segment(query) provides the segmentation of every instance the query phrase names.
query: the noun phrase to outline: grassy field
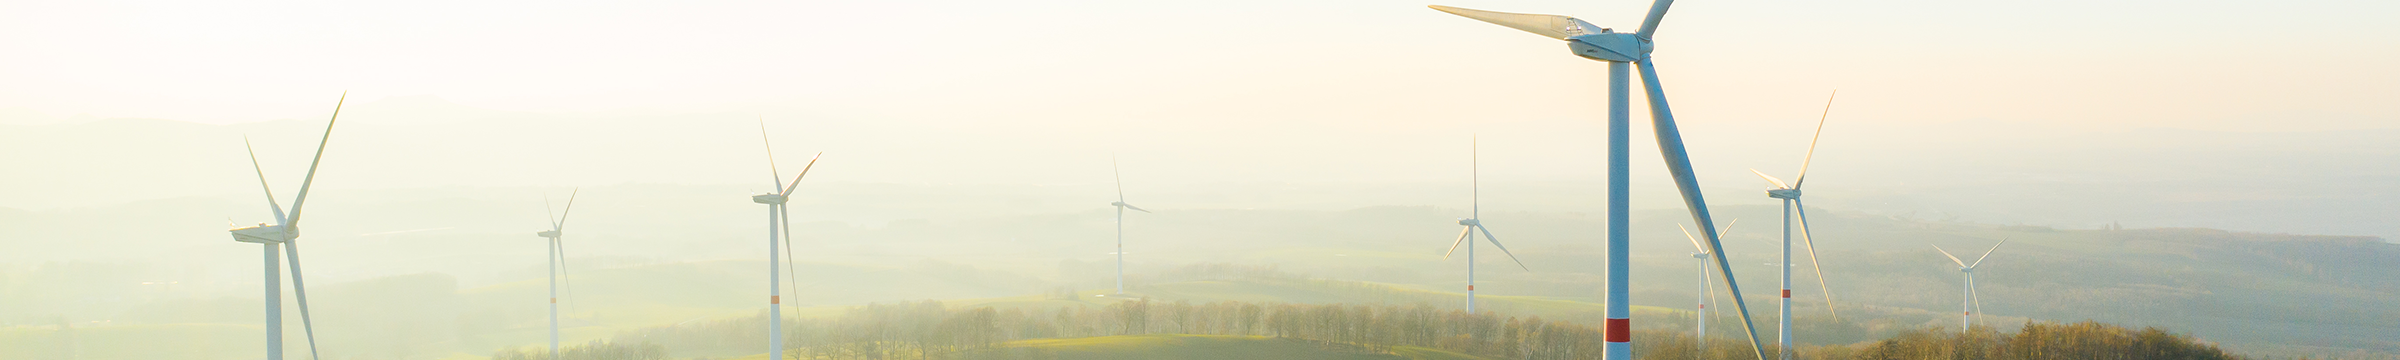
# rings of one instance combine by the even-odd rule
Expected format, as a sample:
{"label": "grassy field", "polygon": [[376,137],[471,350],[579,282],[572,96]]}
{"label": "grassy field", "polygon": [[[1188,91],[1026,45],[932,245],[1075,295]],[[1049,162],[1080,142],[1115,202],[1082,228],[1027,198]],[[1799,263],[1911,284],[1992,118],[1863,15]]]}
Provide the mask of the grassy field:
{"label": "grassy field", "polygon": [[[1375,351],[1352,345],[1328,344],[1300,340],[1257,336],[1184,335],[1127,335],[1060,339],[1039,339],[1008,342],[995,349],[972,352],[955,358],[982,359],[1053,359],[1062,360],[1095,359],[1208,360],[1223,359],[1281,360],[1486,360],[1490,358],[1420,347],[1399,347],[1384,351]],[[737,358],[733,360],[764,360],[765,353]]]}
{"label": "grassy field", "polygon": [[1059,339],[1024,340],[1006,343],[1001,349],[992,350],[975,357],[1047,359],[1352,359],[1401,359],[1424,360],[1447,359],[1482,359],[1486,358],[1427,348],[1407,347],[1395,349],[1386,354],[1346,345],[1330,345],[1298,340],[1256,336],[1180,335],[1133,335]]}

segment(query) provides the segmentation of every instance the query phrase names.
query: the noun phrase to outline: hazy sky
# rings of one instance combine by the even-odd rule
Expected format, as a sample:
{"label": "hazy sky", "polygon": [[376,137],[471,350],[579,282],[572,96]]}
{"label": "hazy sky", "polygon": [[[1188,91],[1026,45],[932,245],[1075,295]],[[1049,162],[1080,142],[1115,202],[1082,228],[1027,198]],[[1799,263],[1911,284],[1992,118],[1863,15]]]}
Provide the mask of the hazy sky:
{"label": "hazy sky", "polygon": [[[1558,42],[1448,15],[1405,1],[1291,1],[525,2],[7,1],[0,7],[0,123],[46,123],[81,115],[231,123],[322,116],[340,90],[359,100],[429,94],[474,107],[533,112],[748,113],[802,117],[995,121],[1041,127],[1122,126],[1127,121],[1215,120],[1226,126],[1263,127],[1294,119],[1340,118],[1403,126],[1497,118],[1587,118],[1597,115],[1604,65],[1571,57]],[[1829,89],[1843,88],[1845,119],[1869,123],[1995,119],[2083,127],[2174,127],[2244,131],[2389,127],[2400,113],[2389,101],[2400,96],[2400,40],[2400,1],[1903,1],[1899,0],[1729,1],[1679,2],[1661,31],[1658,57],[1680,114],[1694,122],[1754,122],[1780,127],[1808,117]],[[1507,11],[1574,15],[1605,26],[1634,27],[1647,1],[1466,1],[1444,4]]]}
{"label": "hazy sky", "polygon": [[[1605,65],[1571,56],[1560,42],[1395,1],[698,3],[498,2],[0,2],[0,124],[74,123],[82,119],[151,118],[214,124],[297,121],[226,127],[124,126],[30,128],[0,137],[0,166],[45,175],[0,181],[0,185],[50,190],[0,194],[0,208],[54,209],[190,196],[250,197],[256,183],[239,148],[242,134],[256,138],[271,181],[290,192],[334,98],[348,89],[351,101],[321,184],[329,191],[456,186],[596,186],[631,183],[764,184],[755,120],[773,124],[787,170],[813,151],[833,159],[811,182],[1102,185],[1110,152],[1126,157],[1129,182],[1205,196],[1208,183],[1464,183],[1467,136],[1480,132],[1486,185],[1555,181],[1599,187]],[[1702,179],[1718,204],[1764,203],[1751,167],[1784,177],[1794,173],[1827,91],[1842,90],[1815,169],[1824,206],[1887,210],[1989,208],[1973,221],[2198,226],[2309,233],[2400,234],[2373,221],[2326,220],[2237,223],[2278,214],[2389,214],[2393,172],[2369,165],[2400,157],[2388,138],[2400,118],[2400,26],[2400,2],[2044,1],[1985,2],[1688,0],[1677,4],[1660,33],[1657,57]],[[1575,15],[1604,26],[1634,27],[1647,1],[1467,1],[1449,5],[1505,11]],[[1647,136],[1635,137],[1636,188],[1663,206],[1675,206]],[[2246,204],[2188,205],[2176,199],[2250,199],[2265,196],[2308,212]],[[1332,207],[1421,204],[1366,195]],[[2109,211],[2056,217],[2056,206]],[[2029,201],[2016,209],[1986,203],[1994,198]],[[2173,209],[2232,208],[2207,217]],[[2031,202],[2060,195],[2093,204]],[[1946,205],[1909,205],[1939,196]]]}

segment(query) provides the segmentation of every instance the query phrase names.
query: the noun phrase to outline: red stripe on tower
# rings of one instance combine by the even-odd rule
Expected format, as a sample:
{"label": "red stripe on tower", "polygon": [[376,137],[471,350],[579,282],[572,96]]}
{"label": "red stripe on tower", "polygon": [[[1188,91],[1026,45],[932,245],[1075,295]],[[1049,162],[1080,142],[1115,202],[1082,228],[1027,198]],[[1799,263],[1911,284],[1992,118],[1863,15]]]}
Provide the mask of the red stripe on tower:
{"label": "red stripe on tower", "polygon": [[1474,290],[1474,285],[1468,285],[1467,288],[1467,290],[1472,291]]}
{"label": "red stripe on tower", "polygon": [[557,298],[553,298],[550,298],[550,303],[554,303],[553,304],[557,303]]}
{"label": "red stripe on tower", "polygon": [[771,297],[770,303],[773,304],[780,304],[780,296],[778,295],[771,295],[770,299]]}
{"label": "red stripe on tower", "polygon": [[1605,331],[1606,342],[1625,343],[1630,343],[1630,328],[1629,319],[1619,319],[1613,318],[1607,320],[1607,328]]}
{"label": "red stripe on tower", "polygon": [[1781,297],[1784,298],[1791,298],[1791,292],[1789,289],[1785,289],[1781,291]]}

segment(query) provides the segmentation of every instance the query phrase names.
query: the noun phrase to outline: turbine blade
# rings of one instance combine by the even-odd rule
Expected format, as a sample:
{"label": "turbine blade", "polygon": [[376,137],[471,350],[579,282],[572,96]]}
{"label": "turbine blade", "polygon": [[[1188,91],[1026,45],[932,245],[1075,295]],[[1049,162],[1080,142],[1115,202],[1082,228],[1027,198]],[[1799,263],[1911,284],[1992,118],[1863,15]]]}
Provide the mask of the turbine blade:
{"label": "turbine blade", "polygon": [[1528,14],[1497,12],[1435,5],[1429,7],[1436,10],[1536,34],[1555,39],[1564,40],[1577,36],[1598,32],[1599,27],[1572,17],[1556,15]]}
{"label": "turbine blade", "polygon": [[[1716,230],[1700,187],[1653,64],[1647,58],[1636,62],[1645,87],[1646,95],[1654,124],[1655,137],[1663,159],[1696,225],[1703,229],[1702,238],[1706,240],[1720,272],[1727,281],[1727,290],[1739,312],[1755,356],[1760,360],[1766,359],[1756,326],[1739,289],[1737,280],[1722,249],[1722,239]],[[1653,7],[1652,21],[1663,14],[1667,0],[1662,0]]]}
{"label": "turbine blade", "polygon": [[1455,251],[1467,238],[1473,230],[1473,226],[1466,226],[1457,237],[1453,245],[1449,250],[1445,252],[1443,259],[1447,260]]}
{"label": "turbine blade", "polygon": [[1673,0],[1655,0],[1639,29],[1637,30],[1636,35],[1642,38],[1647,39],[1651,38],[1662,21],[1664,16],[1672,4]]}
{"label": "turbine blade", "polygon": [[1960,267],[1965,268],[1969,267],[1966,263],[1960,260],[1954,256],[1948,253],[1944,250],[1938,247],[1938,245],[1934,245],[1935,248],[1944,255],[1959,265]]}
{"label": "turbine blade", "polygon": [[560,265],[559,274],[561,281],[567,290],[567,298],[570,311],[573,311],[576,307],[576,297],[569,274],[571,267],[568,262],[568,258],[563,246],[563,233],[561,236],[552,241],[552,246],[556,249],[557,259]]}
{"label": "turbine blade", "polygon": [[[797,282],[796,267],[796,261],[791,240],[791,235],[795,230],[790,226],[788,206],[775,205],[782,210],[777,213],[783,229],[782,234],[785,253],[784,258],[788,281],[791,285],[790,293],[796,297],[800,290]],[[798,308],[797,304],[791,306]]]}
{"label": "turbine blade", "polygon": [[1152,213],[1151,211],[1144,209],[1138,207],[1130,204],[1127,204],[1123,206],[1127,207],[1126,208],[1147,213]]}
{"label": "turbine blade", "polygon": [[1968,279],[1968,290],[1973,303],[1976,320],[1980,320],[1981,317],[1984,316],[1984,310],[1981,309],[1979,292],[1974,288],[1973,274],[1969,272]]}
{"label": "turbine blade", "polygon": [[1997,243],[1984,254],[1971,264],[1966,266],[1970,268],[1974,268],[1980,265],[1980,263],[1995,251],[2000,246],[2004,244],[2008,239],[2004,238],[2003,240]]}
{"label": "turbine blade", "polygon": [[1480,219],[1479,192],[1479,140],[1473,135],[1471,135],[1471,218]]}
{"label": "turbine blade", "polygon": [[1501,250],[1525,271],[1530,271],[1529,267],[1525,265],[1499,242],[1488,230],[1489,229],[1481,225],[1475,225],[1471,227],[1480,231],[1485,237],[1485,239]]}
{"label": "turbine blade", "polygon": [[285,223],[288,221],[286,214],[273,194],[269,185],[267,178],[263,173],[263,169],[255,155],[255,151],[248,137],[244,136],[245,149],[249,152],[250,159],[252,160],[255,170],[259,177],[262,188],[273,211],[274,219],[278,224]]}
{"label": "turbine blade", "polygon": [[803,171],[786,187],[778,194],[783,195],[789,195],[796,187],[810,170],[813,169],[813,164],[821,158],[822,152],[819,152],[805,165]]}
{"label": "turbine blade", "polygon": [[553,231],[561,231],[561,225],[556,214],[556,210],[552,208],[546,193],[544,195],[545,215],[549,218],[549,222],[553,227]]}
{"label": "turbine blade", "polygon": [[1124,202],[1125,198],[1122,186],[1121,169],[1115,156],[1112,154],[1111,160],[1112,166],[1112,178],[1114,179],[1116,188],[1120,203]]}
{"label": "turbine blade", "polygon": [[310,310],[303,280],[302,269],[295,241],[287,241],[282,243],[291,267],[291,277],[294,287],[294,292],[304,326],[304,330],[310,346],[311,359],[317,359],[319,354],[313,332],[313,320]]}
{"label": "turbine blade", "polygon": [[1690,233],[1690,231],[1679,223],[1677,225],[1679,229],[1695,247],[1698,252],[1707,253],[1709,249]]}
{"label": "turbine blade", "polygon": [[[1717,293],[1713,291],[1708,292],[1708,300],[1712,308],[1721,309],[1721,306],[1718,300]],[[1704,271],[1704,284],[1711,290],[1715,289],[1713,280],[1717,277],[1712,273],[1708,273]],[[1710,311],[1712,320],[1721,321],[1722,311]],[[1713,268],[1713,264],[1708,264],[1704,259],[1703,265]]]}
{"label": "turbine blade", "polygon": [[1799,217],[1799,224],[1802,231],[1803,244],[1807,248],[1810,258],[1812,268],[1819,279],[1821,291],[1826,298],[1828,309],[1835,321],[1839,321],[1839,315],[1833,300],[1816,251],[1813,245],[1813,237],[1810,233],[1810,228],[1807,220],[1804,203],[1798,200],[1794,200]]}
{"label": "turbine blade", "polygon": [[1778,189],[1789,189],[1792,187],[1781,180],[1754,169],[1749,170],[1767,181]]}
{"label": "turbine blade", "polygon": [[563,226],[566,221],[571,215],[572,208],[575,199],[579,192],[579,188],[574,189],[576,190],[571,191],[570,198],[564,210],[557,219],[554,228],[555,231],[563,231]]}
{"label": "turbine blade", "polygon": [[1824,125],[1835,95],[1839,95],[1836,89],[1833,94],[1829,96],[1827,103],[1820,117],[1820,122],[1812,136],[1810,145],[1804,157],[1803,165],[1793,185],[1794,190],[1805,184],[1805,178],[1810,164],[1813,159],[1813,153],[1816,146]]}
{"label": "turbine blade", "polygon": [[1719,239],[1722,239],[1729,236],[1731,227],[1737,223],[1739,219],[1735,218],[1729,221],[1725,226],[1721,227],[1718,233]]}
{"label": "turbine blade", "polygon": [[284,223],[286,229],[296,229],[296,225],[301,219],[303,206],[310,189],[326,148],[329,143],[331,132],[335,123],[338,119],[338,114],[342,105],[346,100],[346,91],[337,102],[337,106],[329,120],[326,130],[321,139],[320,146],[317,150],[301,188],[296,196],[295,203],[291,210],[289,219]]}
{"label": "turbine blade", "polygon": [[771,140],[766,129],[765,123],[763,121],[763,115],[759,119],[759,126],[761,130],[762,142],[765,146],[766,155],[770,166],[771,174],[771,178],[775,183],[776,188],[783,188],[784,186],[780,177],[779,170],[773,157],[774,153],[771,146]]}

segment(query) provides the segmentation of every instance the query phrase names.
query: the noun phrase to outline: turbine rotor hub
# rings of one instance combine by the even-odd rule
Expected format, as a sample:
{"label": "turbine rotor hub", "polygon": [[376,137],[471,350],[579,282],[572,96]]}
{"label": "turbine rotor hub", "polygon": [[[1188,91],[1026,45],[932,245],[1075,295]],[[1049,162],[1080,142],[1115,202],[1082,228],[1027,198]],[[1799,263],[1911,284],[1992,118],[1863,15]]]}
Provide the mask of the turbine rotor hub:
{"label": "turbine rotor hub", "polygon": [[1112,202],[1111,205],[1117,207],[1124,207],[1129,206],[1125,203],[1120,201],[1121,202]]}
{"label": "turbine rotor hub", "polygon": [[1802,194],[1801,190],[1797,189],[1772,189],[1767,191],[1768,197],[1781,199],[1796,200],[1800,198]]}
{"label": "turbine rotor hub", "polygon": [[1696,259],[1706,259],[1709,257],[1709,253],[1700,253],[1696,252],[1691,254],[1692,257]]}
{"label": "turbine rotor hub", "polygon": [[756,203],[775,205],[784,204],[788,199],[785,195],[775,194],[761,194],[752,196],[752,200]]}
{"label": "turbine rotor hub", "polygon": [[560,237],[560,232],[555,230],[550,231],[542,231],[537,233],[537,236],[555,239]]}
{"label": "turbine rotor hub", "polygon": [[1479,226],[1480,224],[1479,219],[1466,218],[1468,219],[1459,219],[1458,224],[1466,226]]}

